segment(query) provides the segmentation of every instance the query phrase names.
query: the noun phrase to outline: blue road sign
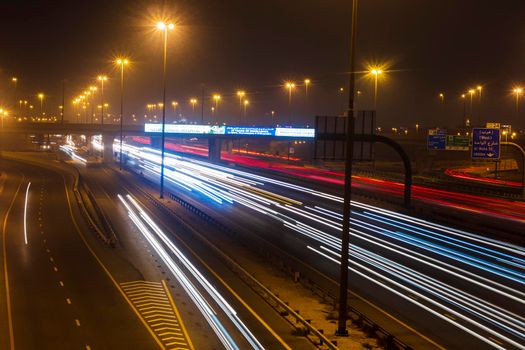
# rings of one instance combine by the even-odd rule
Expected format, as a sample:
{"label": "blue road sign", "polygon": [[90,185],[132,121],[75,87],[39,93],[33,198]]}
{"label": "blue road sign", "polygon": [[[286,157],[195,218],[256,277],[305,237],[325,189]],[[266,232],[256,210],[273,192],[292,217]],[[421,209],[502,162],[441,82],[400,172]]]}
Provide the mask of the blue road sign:
{"label": "blue road sign", "polygon": [[427,136],[427,149],[430,150],[445,150],[446,148],[446,142],[447,136],[444,134],[432,134]]}
{"label": "blue road sign", "polygon": [[472,153],[471,155],[473,159],[500,159],[500,129],[488,128],[472,128]]}

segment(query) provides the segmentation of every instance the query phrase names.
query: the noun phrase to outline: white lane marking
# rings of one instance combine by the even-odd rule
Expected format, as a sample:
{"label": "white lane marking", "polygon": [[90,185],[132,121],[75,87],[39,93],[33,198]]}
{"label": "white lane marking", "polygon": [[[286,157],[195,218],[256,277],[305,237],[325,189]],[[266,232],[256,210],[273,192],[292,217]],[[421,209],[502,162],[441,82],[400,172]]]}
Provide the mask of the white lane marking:
{"label": "white lane marking", "polygon": [[26,246],[28,244],[27,229],[27,210],[28,196],[31,183],[30,181],[27,186],[25,198],[24,217],[24,238]]}

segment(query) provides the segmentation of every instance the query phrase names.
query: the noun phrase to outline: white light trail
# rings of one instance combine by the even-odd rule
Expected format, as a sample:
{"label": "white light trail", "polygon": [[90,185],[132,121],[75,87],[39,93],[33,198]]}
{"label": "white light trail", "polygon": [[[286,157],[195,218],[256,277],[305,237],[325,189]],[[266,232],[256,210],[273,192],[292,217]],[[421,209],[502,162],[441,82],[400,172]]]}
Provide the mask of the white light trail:
{"label": "white light trail", "polygon": [[31,182],[29,182],[26,189],[25,199],[24,212],[24,240],[26,245],[28,244],[27,225],[27,215],[28,199]]}
{"label": "white light trail", "polygon": [[[223,311],[253,348],[259,350],[265,349],[238,316],[235,310],[179,249],[130,195],[126,195],[126,199],[129,201],[139,214],[137,215],[123,197],[120,194],[118,197],[125,206],[130,216],[135,224],[148,240],[155,250],[167,265],[175,276],[183,286],[205,317],[227,349],[240,349],[235,342],[218,319],[216,313],[189,280],[166,251],[164,247],[168,247],[170,252],[175,255],[182,264],[193,276],[204,289]],[[151,234],[151,232],[141,221],[139,217],[153,230],[164,246]]]}
{"label": "white light trail", "polygon": [[[432,306],[415,303],[423,309],[494,347],[501,348],[494,339],[485,337],[482,333],[489,333],[514,345],[518,344],[513,338],[525,339],[523,334],[525,318],[502,307],[507,302],[517,303],[520,308],[525,304],[525,292],[521,287],[525,282],[525,248],[511,244],[358,202],[352,201],[353,210],[351,236],[359,243],[349,251],[353,259],[360,259],[364,264],[355,265],[351,270],[412,302],[411,298],[406,298],[407,291],[419,296]],[[321,245],[322,249],[328,249],[332,252],[339,252],[342,214],[317,205],[321,198],[327,202],[342,203],[342,198],[305,187],[227,167],[171,154],[166,154],[166,180],[192,192],[196,192],[220,204],[227,202],[259,212],[280,222],[287,228]],[[124,145],[125,151],[152,177],[159,175],[160,153],[150,148]],[[445,312],[456,316],[461,320],[468,323],[468,327],[443,315]],[[300,192],[301,202],[283,194],[295,191]],[[445,274],[448,284],[425,273],[441,275]],[[277,187],[274,191],[259,188],[266,185]],[[309,250],[326,257],[326,254],[308,246]],[[385,258],[384,254],[394,255],[395,260]],[[481,329],[480,334],[470,327]],[[500,333],[491,327],[505,331]],[[407,265],[397,263],[398,259]],[[415,269],[424,269],[424,273]]]}

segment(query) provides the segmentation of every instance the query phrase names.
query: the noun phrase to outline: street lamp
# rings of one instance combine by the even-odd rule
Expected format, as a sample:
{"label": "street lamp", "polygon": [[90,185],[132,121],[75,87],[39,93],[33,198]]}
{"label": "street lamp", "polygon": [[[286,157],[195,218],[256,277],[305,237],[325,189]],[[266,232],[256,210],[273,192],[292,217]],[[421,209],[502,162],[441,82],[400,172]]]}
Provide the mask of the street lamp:
{"label": "street lamp", "polygon": [[103,109],[104,101],[104,82],[108,80],[107,76],[103,75],[99,75],[98,78],[98,79],[101,83],[101,106],[102,104],[101,113],[101,124],[104,124],[104,107]]}
{"label": "street lamp", "polygon": [[248,100],[244,100],[243,104],[244,106],[244,123],[246,123],[246,118],[247,106],[249,105],[249,101]]}
{"label": "street lamp", "polygon": [[89,88],[89,92],[87,92],[88,96],[91,96],[91,124],[93,124],[93,119],[95,115],[94,107],[95,105],[94,100],[95,96],[95,91],[97,91],[97,87],[95,86],[90,86]]}
{"label": "street lamp", "polygon": [[514,87],[513,93],[515,94],[516,100],[516,113],[518,113],[519,109],[519,98],[522,93],[523,93],[523,89],[520,87],[516,87],[515,89]]}
{"label": "street lamp", "polygon": [[213,111],[219,113],[217,112],[218,110],[218,106],[221,99],[221,95],[217,94],[214,94],[213,97],[212,97],[215,103],[215,107],[214,107]]}
{"label": "street lamp", "polygon": [[469,91],[468,89],[468,92],[470,96],[470,106],[471,118],[473,114],[473,96],[475,92],[475,90],[474,89],[470,89]]}
{"label": "street lamp", "polygon": [[192,113],[194,116],[195,110],[195,106],[197,103],[198,102],[196,98],[192,98],[190,99],[190,103],[192,106]]}
{"label": "street lamp", "polygon": [[439,93],[439,97],[442,105],[444,104],[444,93]]}
{"label": "street lamp", "polygon": [[285,85],[285,86],[288,90],[288,99],[289,117],[289,123],[291,123],[292,115],[291,107],[292,97],[292,91],[295,87],[295,83],[291,82],[287,82]]}
{"label": "street lamp", "polygon": [[176,101],[172,101],[171,104],[173,108],[173,111],[175,115],[175,120],[176,118],[176,111],[178,104],[178,102]]}
{"label": "street lamp", "polygon": [[41,110],[40,111],[43,116],[43,103],[44,97],[45,97],[43,93],[40,93],[37,95],[40,101]]}
{"label": "street lamp", "polygon": [[245,95],[245,92],[243,91],[237,91],[237,96],[239,97],[239,101],[240,113],[242,113],[242,101]]}
{"label": "street lamp", "polygon": [[[115,62],[120,68],[120,105],[120,137],[119,160],[119,169],[122,170],[122,157],[123,137],[123,105],[124,83],[124,66],[129,64],[129,60],[125,58],[118,58]],[[102,109],[104,106],[102,103]]]}
{"label": "street lamp", "polygon": [[374,109],[377,109],[377,104],[378,86],[378,76],[382,74],[383,73],[382,69],[378,68],[372,68],[369,72],[374,78]]}
{"label": "street lamp", "polygon": [[163,58],[163,92],[162,115],[162,125],[161,148],[161,164],[160,187],[160,198],[162,199],[164,196],[164,171],[165,135],[165,115],[166,93],[167,54],[168,32],[169,30],[173,30],[175,26],[173,23],[166,23],[161,21],[156,23],[156,28],[162,31],[164,35]]}
{"label": "street lamp", "polygon": [[465,126],[469,126],[467,122],[466,111],[466,96],[465,94],[461,94],[461,98],[463,102],[463,121],[465,124]]}
{"label": "street lamp", "polygon": [[311,80],[307,78],[307,79],[304,80],[305,88],[305,94],[307,98],[308,96],[308,88],[311,82]]}
{"label": "street lamp", "polygon": [[[13,100],[16,104],[17,96],[17,86],[18,78],[16,77],[12,77],[11,80],[12,84],[13,82],[14,88],[13,96]],[[21,113],[21,106],[19,112]]]}

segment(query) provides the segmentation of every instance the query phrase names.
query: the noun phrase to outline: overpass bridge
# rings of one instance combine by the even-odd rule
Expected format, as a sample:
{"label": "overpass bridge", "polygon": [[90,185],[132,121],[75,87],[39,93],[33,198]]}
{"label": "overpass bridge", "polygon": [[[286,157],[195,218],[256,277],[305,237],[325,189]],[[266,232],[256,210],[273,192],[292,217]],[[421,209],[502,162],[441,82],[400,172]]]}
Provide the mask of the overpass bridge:
{"label": "overpass bridge", "polygon": [[[223,140],[245,138],[257,138],[278,139],[284,141],[315,139],[315,129],[307,128],[247,126],[205,125],[183,124],[165,124],[165,135],[169,137],[196,137],[208,140],[208,156],[211,161],[220,161],[222,144]],[[7,134],[62,135],[85,135],[88,139],[91,146],[91,137],[95,135],[102,135],[103,155],[104,162],[110,162],[113,158],[113,140],[120,135],[120,124],[59,123],[47,123],[19,122],[3,125],[1,131],[3,135]],[[161,140],[162,124],[129,124],[123,125],[122,130],[124,136],[150,136],[152,146],[160,148]]]}

